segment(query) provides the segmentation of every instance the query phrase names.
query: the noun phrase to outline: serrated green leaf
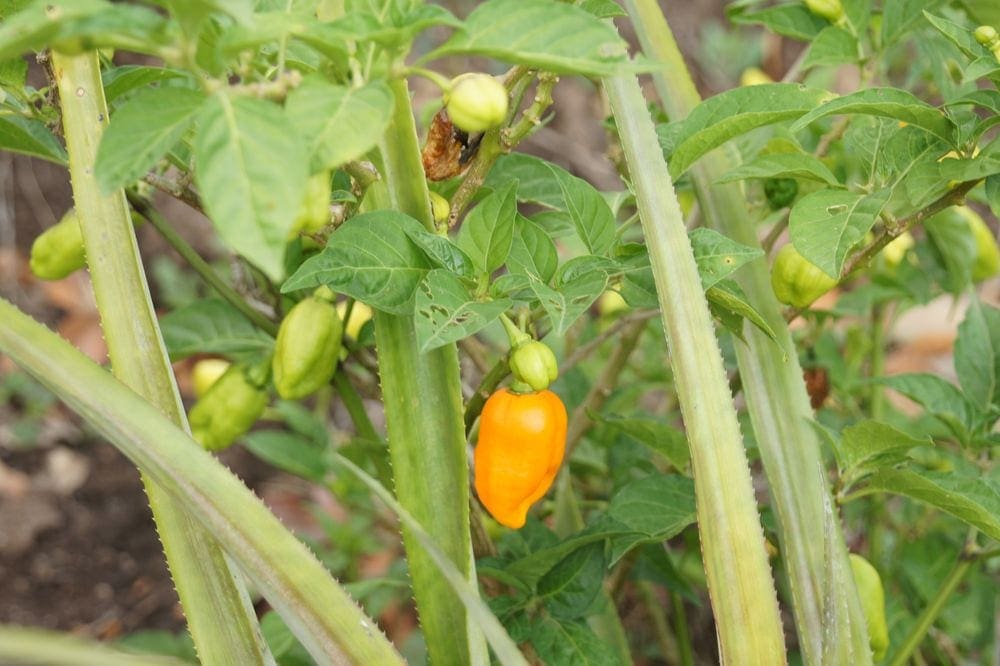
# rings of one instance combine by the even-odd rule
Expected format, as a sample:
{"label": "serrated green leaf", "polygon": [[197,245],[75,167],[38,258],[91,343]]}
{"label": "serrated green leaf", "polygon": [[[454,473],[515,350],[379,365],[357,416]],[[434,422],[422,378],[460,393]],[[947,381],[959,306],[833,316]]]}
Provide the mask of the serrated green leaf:
{"label": "serrated green leaf", "polygon": [[388,124],[393,108],[393,97],[386,84],[381,81],[373,81],[360,88],[349,88],[316,81],[312,81],[299,87],[289,95],[286,105],[289,121],[302,135],[309,151],[311,172],[334,168],[360,157],[377,144]]}
{"label": "serrated green leaf", "polygon": [[284,270],[283,259],[287,236],[298,213],[308,175],[305,150],[297,135],[289,131],[287,117],[277,105],[263,100],[243,97],[231,100],[224,91],[209,97],[199,116],[194,151],[196,164],[195,179],[209,215],[223,240],[239,253],[257,265],[274,281],[280,281]]}
{"label": "serrated green leaf", "polygon": [[1000,403],[1000,310],[973,299],[959,328],[954,350],[954,362],[956,371],[965,396],[981,412],[985,412],[993,405]]}
{"label": "serrated green leaf", "polygon": [[490,0],[477,6],[459,30],[445,43],[425,58],[459,54],[483,55],[552,72],[573,73],[604,77],[628,65],[627,47],[614,28],[583,9],[553,0]]}
{"label": "serrated green leaf", "polygon": [[517,214],[516,196],[517,182],[512,182],[502,189],[492,193],[479,202],[466,217],[456,243],[471,258],[478,269],[489,275],[505,262],[509,253],[513,236],[515,218]]}
{"label": "serrated green leaf", "polygon": [[911,373],[877,378],[871,380],[897,391],[918,403],[931,414],[940,419],[953,430],[961,442],[967,440],[967,430],[970,420],[969,405],[959,389],[941,377],[927,373]]}
{"label": "serrated green leaf", "polygon": [[550,282],[558,266],[558,257],[556,248],[554,243],[547,233],[537,223],[518,214],[515,224],[515,233],[507,263],[508,269],[513,273],[521,273],[546,283]]}
{"label": "serrated green leaf", "polygon": [[807,67],[822,65],[835,65],[856,62],[859,57],[857,38],[846,30],[833,26],[829,26],[821,31],[813,40],[810,45],[809,50],[802,66]]}
{"label": "serrated green leaf", "polygon": [[867,195],[853,193],[841,190],[822,190],[810,194],[797,201],[790,214],[789,228],[792,241],[800,254],[833,278],[838,279],[849,251],[860,242],[871,228],[889,199],[891,191],[883,190]]}
{"label": "serrated green leaf", "polygon": [[814,109],[832,94],[798,84],[774,83],[733,89],[707,99],[694,108],[684,120],[656,128],[662,145],[669,160],[670,172],[675,180],[685,173],[698,158],[729,140],[756,128],[800,117]]}
{"label": "serrated green leaf", "polygon": [[804,153],[775,153],[761,156],[738,167],[729,171],[721,178],[717,182],[723,183],[752,178],[793,178],[821,182],[833,187],[840,187],[841,185],[837,178],[823,162],[811,155]]}
{"label": "serrated green leaf", "polygon": [[893,118],[921,128],[950,143],[954,142],[954,125],[940,110],[928,104],[908,91],[895,88],[869,88],[833,99],[799,118],[791,127],[792,131],[799,131],[818,119],[835,114],[863,114]]}
{"label": "serrated green leaf", "polygon": [[140,179],[172,148],[191,125],[205,97],[198,91],[183,88],[164,87],[146,89],[138,93],[118,109],[102,136],[95,164],[95,172],[102,191],[106,194]]}
{"label": "serrated green leaf", "polygon": [[642,416],[621,416],[613,414],[599,417],[600,422],[612,428],[625,434],[648,447],[652,450],[663,455],[675,468],[682,471],[686,468],[690,458],[687,439],[683,432],[659,419]]}
{"label": "serrated green leaf", "polygon": [[839,445],[835,447],[842,476],[856,479],[860,475],[878,468],[897,464],[907,459],[906,452],[915,447],[932,443],[929,438],[921,439],[914,438],[886,423],[868,419],[859,422],[844,429]]}
{"label": "serrated green leaf", "polygon": [[560,286],[558,290],[536,280],[531,281],[531,288],[549,317],[553,332],[560,336],[583,314],[604,290],[607,284],[606,274],[593,272],[581,275]]}
{"label": "serrated green leaf", "polygon": [[324,252],[305,261],[281,288],[283,292],[316,287],[322,284],[337,292],[346,294],[379,310],[402,315],[412,315],[414,299],[417,287],[431,269],[431,264],[424,253],[409,238],[406,227],[424,229],[415,219],[395,211],[384,210],[356,215],[331,234]]}
{"label": "serrated green leaf", "polygon": [[43,159],[61,165],[67,165],[67,155],[63,147],[47,128],[44,124],[35,120],[11,115],[0,115],[0,149]]}
{"label": "serrated green leaf", "polygon": [[449,270],[437,269],[429,272],[417,289],[415,308],[415,324],[418,344],[422,353],[472,335],[481,330],[497,319],[501,313],[511,307],[512,303],[509,299],[483,301],[476,299],[469,287]]}
{"label": "serrated green leaf", "polygon": [[933,506],[978,529],[995,540],[1000,540],[1000,490],[995,483],[986,478],[961,477],[953,473],[918,472],[908,469],[879,471],[869,479],[867,487],[906,496]]}
{"label": "serrated green leaf", "polygon": [[194,354],[203,353],[239,356],[246,355],[256,356],[265,354],[273,347],[274,339],[258,328],[232,305],[218,297],[196,301],[161,317],[160,327],[170,359],[175,361]]}
{"label": "serrated green leaf", "polygon": [[604,543],[593,543],[573,551],[539,579],[537,586],[538,595],[543,599],[547,611],[555,617],[568,620],[582,617],[594,601],[602,589],[605,566]]}
{"label": "serrated green leaf", "polygon": [[689,235],[703,288],[707,290],[730,275],[744,264],[763,256],[763,251],[759,248],[752,248],[736,242],[716,231],[703,227],[690,231]]}

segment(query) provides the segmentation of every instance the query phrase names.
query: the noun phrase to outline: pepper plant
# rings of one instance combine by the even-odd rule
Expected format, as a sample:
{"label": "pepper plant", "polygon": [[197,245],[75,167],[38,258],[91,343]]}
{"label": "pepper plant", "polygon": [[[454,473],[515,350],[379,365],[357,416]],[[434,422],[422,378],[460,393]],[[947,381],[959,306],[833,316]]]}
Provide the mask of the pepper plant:
{"label": "pepper plant", "polygon": [[[100,0],[12,0],[0,6],[0,148],[68,167],[75,209],[34,243],[30,267],[40,279],[60,279],[87,264],[111,361],[109,374],[4,299],[0,304],[0,350],[47,387],[138,466],[199,659],[206,663],[402,663],[401,647],[382,634],[371,598],[349,596],[356,572],[339,581],[210,453],[234,444],[332,491],[357,512],[390,511],[401,525],[407,574],[430,664],[597,663],[858,664],[948,661],[955,651],[984,659],[998,644],[994,623],[1000,484],[993,458],[1000,445],[1000,310],[978,298],[977,287],[1000,272],[995,216],[1000,212],[1000,14],[986,1],[741,0],[726,7],[733,27],[756,26],[803,48],[785,70],[702,99],[658,3],[648,0],[489,0],[454,10],[417,0],[173,0],[114,4]],[[571,76],[594,83],[603,99],[618,188],[605,191],[519,146],[558,113],[552,89]],[[965,305],[954,349],[954,381],[935,374],[885,374],[888,339],[900,314],[943,296]],[[155,317],[133,225],[147,221],[214,293]],[[228,275],[210,264],[158,209],[167,196],[197,211],[233,261]],[[70,651],[108,650],[5,630],[2,659],[58,660]],[[199,396],[186,413],[169,362],[197,355]],[[435,89],[426,114],[414,112],[412,83]],[[640,48],[631,53],[615,24],[634,28]],[[258,622],[250,590],[277,612]],[[442,73],[472,58],[489,72]],[[634,631],[628,607],[641,607],[646,631]],[[906,412],[888,398],[890,389],[920,407]],[[645,97],[638,81],[649,74],[656,97]],[[972,577],[968,603],[954,592]]]}

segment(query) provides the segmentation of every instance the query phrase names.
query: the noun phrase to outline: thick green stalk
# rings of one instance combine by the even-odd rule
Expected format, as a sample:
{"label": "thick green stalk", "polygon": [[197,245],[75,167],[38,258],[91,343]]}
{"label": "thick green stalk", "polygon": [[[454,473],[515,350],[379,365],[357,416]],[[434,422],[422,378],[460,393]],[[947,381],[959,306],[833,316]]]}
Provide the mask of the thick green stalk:
{"label": "thick green stalk", "polygon": [[[120,189],[110,196],[102,196],[93,173],[96,152],[108,115],[96,52],[66,57],[54,51],[51,58],[59,92],[76,210],[81,224],[92,282],[114,374],[184,429],[188,426],[152,307],[124,193]],[[274,662],[261,637],[249,597],[229,566],[226,556],[213,538],[161,488],[142,477],[170,570],[201,660],[207,664],[228,663],[261,664]]]}
{"label": "thick green stalk", "polygon": [[[735,344],[745,395],[779,523],[779,535],[793,598],[793,608],[799,640],[807,664],[871,664],[871,656],[862,612],[853,581],[838,517],[834,510],[820,454],[820,444],[810,424],[812,414],[797,353],[777,301],[771,289],[767,262],[762,258],[743,267],[736,275],[751,304],[760,312],[777,336],[776,343],[751,325],[745,328],[746,344]],[[625,2],[645,53],[664,65],[654,73],[654,83],[670,119],[683,119],[701,100],[656,0],[629,0]],[[737,184],[715,184],[732,166],[728,155],[722,149],[708,154],[692,169],[692,177],[706,223],[730,237],[750,247],[760,247],[755,227],[746,209],[745,198]]]}
{"label": "thick green stalk", "polygon": [[[404,661],[370,618],[366,616],[308,548],[284,527],[266,506],[233,474],[158,408],[118,381],[74,347],[0,297],[0,350],[55,394],[131,460],[216,538],[231,558],[276,609],[318,664],[401,666]],[[240,665],[250,663],[230,654],[216,663]],[[219,617],[220,623],[234,620],[230,617]]]}
{"label": "thick green stalk", "polygon": [[783,634],[775,589],[769,567],[750,472],[719,346],[680,209],[642,92],[635,75],[620,75],[603,81],[620,136],[622,147],[630,171],[658,295],[680,405],[689,441],[695,482],[698,524],[708,585],[716,622],[722,662],[728,664],[772,666],[786,662]]}
{"label": "thick green stalk", "polygon": [[[451,344],[423,354],[419,350],[413,316],[393,316],[379,311],[375,318],[376,342],[396,497],[431,536],[467,580],[476,582],[469,524],[469,482],[457,348]],[[404,543],[420,619],[432,663],[439,666],[488,663],[486,645],[478,628],[471,625],[464,604],[440,573],[417,537],[403,526]],[[384,182],[371,185],[365,205],[370,208],[393,208],[412,216],[433,232],[433,223],[407,84],[401,79],[391,83],[395,98],[395,113],[380,148]]]}
{"label": "thick green stalk", "polygon": [[11,626],[0,626],[0,663],[21,665],[70,664],[77,666],[190,666],[188,661],[177,658],[155,655],[140,655],[115,649],[106,644],[65,633],[32,628]]}

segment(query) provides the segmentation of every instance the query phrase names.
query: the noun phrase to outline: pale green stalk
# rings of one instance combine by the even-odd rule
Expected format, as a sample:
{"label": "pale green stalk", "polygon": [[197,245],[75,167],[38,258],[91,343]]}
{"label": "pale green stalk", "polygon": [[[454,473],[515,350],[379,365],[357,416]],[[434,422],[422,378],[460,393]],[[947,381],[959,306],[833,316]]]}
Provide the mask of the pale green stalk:
{"label": "pale green stalk", "polygon": [[767,558],[750,472],[719,346],[680,209],[643,95],[635,75],[621,75],[603,80],[629,168],[654,277],[680,405],[690,446],[696,493],[697,516],[705,569],[717,628],[721,659],[724,664],[773,666],[787,662],[776,594]]}
{"label": "pale green stalk", "polygon": [[[413,316],[398,316],[380,312],[375,317],[376,343],[396,497],[402,506],[417,520],[466,579],[475,586],[474,562],[469,525],[469,485],[458,357],[454,343],[426,353],[419,351]],[[439,571],[417,536],[404,525],[403,534],[410,574],[431,663],[442,666],[489,663],[486,645],[479,628],[472,623],[464,604]],[[416,218],[431,232],[434,228],[407,85],[403,79],[391,82],[395,100],[394,116],[380,147],[382,182],[371,185],[365,204],[366,209],[392,208]]]}
{"label": "pale green stalk", "polygon": [[[114,374],[185,430],[188,425],[155,317],[141,263],[125,196],[122,190],[103,197],[94,176],[94,161],[108,113],[95,51],[69,57],[53,51],[52,64],[59,91],[76,210],[83,233],[90,274]],[[231,570],[225,556],[213,537],[158,486],[142,477],[166,558],[201,660],[207,664],[263,664],[274,662],[262,639],[248,595]]]}
{"label": "pale green stalk", "polygon": [[[210,533],[273,606],[317,663],[365,666],[402,665],[403,661],[372,619],[366,616],[303,543],[287,530],[266,506],[232,473],[154,405],[146,401],[66,342],[0,297],[0,350],[45,386],[125,454],[141,470]],[[220,662],[239,666],[248,663],[231,654]],[[222,617],[220,623],[234,618]]]}
{"label": "pale green stalk", "polygon": [[72,664],[76,666],[189,666],[188,662],[177,658],[154,655],[139,655],[112,648],[102,643],[63,633],[33,628],[10,626],[0,626],[0,663],[24,666],[46,666],[54,664]]}
{"label": "pale green stalk", "polygon": [[[782,556],[787,568],[799,641],[807,664],[871,664],[871,657],[864,620],[848,561],[838,517],[833,508],[816,433],[809,424],[813,416],[794,344],[770,286],[767,262],[762,258],[742,267],[736,276],[748,299],[776,333],[776,342],[751,325],[743,330],[748,343],[735,345],[744,391],[778,519]],[[656,0],[625,0],[645,54],[664,65],[653,73],[654,84],[670,119],[684,119],[701,100]],[[747,213],[745,199],[738,184],[715,184],[734,165],[726,153],[721,150],[711,152],[692,168],[691,175],[706,224],[750,247],[760,247],[752,219]]]}

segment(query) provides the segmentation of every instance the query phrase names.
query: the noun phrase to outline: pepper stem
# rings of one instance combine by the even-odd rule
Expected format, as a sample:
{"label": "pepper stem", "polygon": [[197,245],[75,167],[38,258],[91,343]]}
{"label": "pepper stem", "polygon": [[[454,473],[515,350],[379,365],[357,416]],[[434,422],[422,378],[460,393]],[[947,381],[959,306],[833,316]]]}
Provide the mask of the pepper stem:
{"label": "pepper stem", "polygon": [[500,318],[502,324],[508,337],[510,344],[512,350],[523,344],[532,340],[531,336],[520,329],[505,313],[501,313]]}

